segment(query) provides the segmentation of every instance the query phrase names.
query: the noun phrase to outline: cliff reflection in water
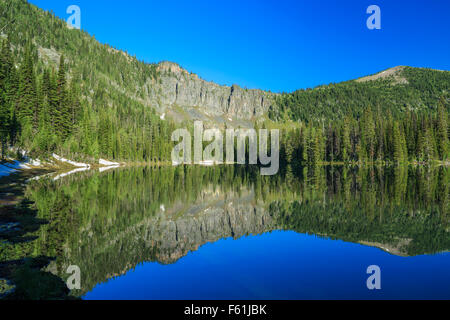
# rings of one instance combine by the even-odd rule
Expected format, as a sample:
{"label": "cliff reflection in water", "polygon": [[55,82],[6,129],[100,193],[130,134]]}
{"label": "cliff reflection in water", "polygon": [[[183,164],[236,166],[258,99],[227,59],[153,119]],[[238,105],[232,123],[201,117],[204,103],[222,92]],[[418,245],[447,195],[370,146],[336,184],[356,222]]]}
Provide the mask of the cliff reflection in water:
{"label": "cliff reflection in water", "polygon": [[444,168],[415,168],[411,167],[356,169],[338,167],[293,169],[289,167],[279,174],[271,177],[260,176],[258,168],[241,166],[190,167],[129,168],[100,173],[96,172],[85,172],[56,181],[46,179],[32,182],[27,188],[27,196],[36,203],[39,218],[49,221],[37,231],[37,239],[29,243],[18,244],[9,254],[12,261],[18,254],[32,256],[42,255],[56,258],[46,269],[66,279],[65,269],[70,265],[78,265],[83,275],[83,290],[74,294],[82,294],[90,290],[97,284],[124,273],[140,263],[148,261],[171,264],[206,243],[229,237],[237,238],[249,234],[259,234],[276,230],[289,230],[375,246],[394,254],[406,256],[437,253],[450,250],[448,204],[449,170]]}

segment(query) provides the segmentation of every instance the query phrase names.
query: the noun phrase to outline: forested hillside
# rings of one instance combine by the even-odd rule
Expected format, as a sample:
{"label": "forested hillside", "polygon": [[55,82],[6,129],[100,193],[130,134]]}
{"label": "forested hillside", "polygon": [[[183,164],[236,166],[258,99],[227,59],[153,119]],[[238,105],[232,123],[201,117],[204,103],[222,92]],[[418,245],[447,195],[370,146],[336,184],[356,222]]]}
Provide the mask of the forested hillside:
{"label": "forested hillside", "polygon": [[[359,119],[368,107],[384,112],[390,112],[395,119],[400,119],[409,111],[419,114],[429,114],[436,113],[439,100],[443,99],[448,102],[450,98],[450,72],[419,68],[405,67],[396,67],[382,72],[375,78],[370,77],[334,84],[320,86],[313,89],[299,90],[292,93],[285,93],[278,96],[276,100],[277,108],[271,111],[270,118],[277,120],[286,118],[298,121],[315,121],[343,119],[348,115]],[[383,77],[383,72],[389,75]],[[390,70],[395,70],[391,74]]]}
{"label": "forested hillside", "polygon": [[145,107],[139,100],[137,88],[148,79],[156,79],[157,75],[155,65],[146,64],[108,46],[98,43],[95,39],[84,32],[67,28],[66,22],[56,17],[51,13],[43,11],[23,0],[0,1],[1,24],[3,29],[1,62],[0,87],[1,96],[0,113],[2,151],[3,155],[7,145],[13,145],[28,150],[36,156],[57,152],[64,154],[70,154],[72,158],[97,158],[101,156],[116,159],[158,161],[169,158],[171,149],[168,145],[171,131],[170,124],[161,120],[152,108]]}
{"label": "forested hillside", "polygon": [[271,111],[269,116],[276,121],[293,121],[299,123],[298,128],[285,133],[282,145],[286,162],[316,164],[326,162],[378,162],[405,163],[413,161],[428,162],[439,159],[444,161],[449,158],[449,148],[448,113],[450,106],[450,72],[408,67],[397,67],[366,78],[325,86],[321,86],[311,90],[302,90],[277,96],[276,101],[277,108]]}
{"label": "forested hillside", "polygon": [[[293,123],[289,130],[282,131],[282,159],[285,164],[319,164],[325,162],[381,162],[404,163],[412,161],[430,162],[449,159],[448,127],[450,72],[406,67],[395,68],[395,72],[385,72],[361,79],[278,95],[255,90],[246,90],[236,86],[228,87],[206,82],[173,64],[147,64],[109,46],[101,44],[86,32],[68,28],[66,22],[30,4],[25,0],[0,1],[1,50],[0,55],[0,137],[2,158],[12,146],[27,150],[32,156],[44,157],[54,152],[75,159],[95,160],[101,157],[126,161],[169,161],[172,148],[170,137],[177,124],[161,116],[161,105],[172,104],[173,110],[181,107],[176,103],[185,103],[185,109],[181,112],[214,121],[226,110],[226,121],[217,123],[229,125],[228,117],[236,116],[232,125],[239,126],[239,116],[246,115],[249,122],[266,118],[265,126],[282,126],[286,123]],[[197,103],[204,103],[202,110],[196,109]],[[190,115],[180,121],[194,119]]]}
{"label": "forested hillside", "polygon": [[421,163],[430,163],[436,160],[446,161],[450,158],[449,149],[448,114],[445,99],[440,99],[437,113],[424,113],[420,114],[410,111],[406,112],[400,119],[395,119],[389,110],[384,113],[379,109],[366,108],[362,116],[358,118],[347,116],[342,120],[330,120],[302,122],[296,127],[284,132],[281,143],[281,154],[285,164],[317,165],[323,163],[355,163],[384,164],[388,163],[399,164],[404,164],[412,162]]}

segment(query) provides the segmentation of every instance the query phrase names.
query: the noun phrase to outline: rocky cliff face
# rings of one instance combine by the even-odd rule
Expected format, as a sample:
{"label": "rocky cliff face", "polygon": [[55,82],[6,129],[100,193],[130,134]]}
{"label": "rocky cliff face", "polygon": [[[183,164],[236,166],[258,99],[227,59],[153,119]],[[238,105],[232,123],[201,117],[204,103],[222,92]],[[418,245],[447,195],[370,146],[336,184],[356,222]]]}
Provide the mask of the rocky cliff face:
{"label": "rocky cliff face", "polygon": [[189,73],[176,64],[169,62],[158,63],[157,70],[160,76],[156,80],[148,81],[145,89],[150,103],[153,106],[162,114],[166,114],[178,120],[199,120],[221,122],[225,122],[237,120],[253,120],[264,115],[273,103],[273,98],[274,94],[260,90],[250,89],[244,89],[236,85],[229,87],[220,85],[200,79],[197,75]]}

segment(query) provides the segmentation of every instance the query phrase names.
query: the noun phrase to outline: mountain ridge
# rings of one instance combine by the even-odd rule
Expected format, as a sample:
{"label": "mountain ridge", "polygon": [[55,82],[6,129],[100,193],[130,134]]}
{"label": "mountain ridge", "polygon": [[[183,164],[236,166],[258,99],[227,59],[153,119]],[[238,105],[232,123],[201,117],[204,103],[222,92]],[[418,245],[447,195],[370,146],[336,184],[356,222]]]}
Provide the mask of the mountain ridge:
{"label": "mountain ridge", "polygon": [[179,126],[191,128],[194,120],[201,120],[206,127],[227,128],[265,127],[282,129],[281,154],[284,163],[314,163],[342,161],[426,161],[447,159],[447,129],[450,94],[450,72],[399,66],[362,78],[279,94],[256,89],[245,89],[237,85],[225,86],[204,80],[173,62],[146,63],[106,44],[102,44],[84,31],[67,28],[67,23],[50,12],[46,12],[24,0],[0,1],[0,22],[15,21],[5,26],[0,59],[0,91],[5,100],[0,102],[0,134],[3,158],[7,147],[17,146],[35,156],[57,154],[82,162],[94,162],[101,158],[123,161],[145,161],[156,164],[169,162],[173,148],[172,133]]}
{"label": "mountain ridge", "polygon": [[[76,71],[82,73],[83,94],[90,103],[95,90],[103,86],[109,95],[123,94],[143,106],[153,108],[160,116],[179,122],[198,120],[232,126],[251,126],[254,121],[264,118],[270,113],[276,113],[284,107],[277,98],[282,94],[256,89],[245,89],[236,84],[229,86],[201,79],[198,75],[188,71],[175,62],[163,61],[156,63],[145,63],[130,55],[125,51],[116,49],[106,44],[102,44],[87,32],[68,28],[65,21],[23,0],[10,0],[11,10],[2,10],[6,15],[6,21],[12,20],[12,16],[25,15],[37,21],[38,27],[30,31],[27,25],[13,24],[4,31],[15,46],[23,45],[26,31],[38,49],[40,58],[47,56],[56,68],[59,56],[64,53],[69,65],[69,75]],[[405,69],[413,67],[397,66],[371,75],[338,83],[343,84],[351,82],[362,83],[368,80],[388,79],[392,75],[396,84],[408,84],[408,80],[400,75]],[[324,84],[311,89],[301,89],[286,94],[294,94],[298,91],[307,91],[330,87],[335,84]],[[116,65],[106,67],[101,59]],[[93,60],[89,67],[82,60]],[[44,31],[49,26],[50,32],[39,33],[39,29]],[[115,101],[109,101],[111,106]],[[94,53],[97,57],[91,58]]]}

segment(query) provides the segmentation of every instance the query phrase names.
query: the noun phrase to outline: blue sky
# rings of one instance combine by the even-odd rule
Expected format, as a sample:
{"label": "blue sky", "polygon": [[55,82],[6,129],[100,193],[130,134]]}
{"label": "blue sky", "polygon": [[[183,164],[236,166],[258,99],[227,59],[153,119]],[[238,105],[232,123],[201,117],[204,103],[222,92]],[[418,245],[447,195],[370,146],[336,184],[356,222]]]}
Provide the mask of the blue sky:
{"label": "blue sky", "polygon": [[[198,0],[174,1],[132,0],[122,1],[100,0],[29,0],[34,4],[46,10],[51,10],[64,20],[70,16],[66,12],[68,5],[77,4],[81,10],[81,27],[102,42],[124,50],[146,62],[173,61],[204,79],[230,85],[235,83],[247,88],[259,88],[276,92],[287,91],[356,78],[398,65],[405,65],[450,70],[450,28],[448,16],[450,9],[450,0],[418,1],[391,0],[387,1],[374,0],[296,1]],[[381,8],[381,30],[370,30],[366,27],[367,7],[374,4]]]}

